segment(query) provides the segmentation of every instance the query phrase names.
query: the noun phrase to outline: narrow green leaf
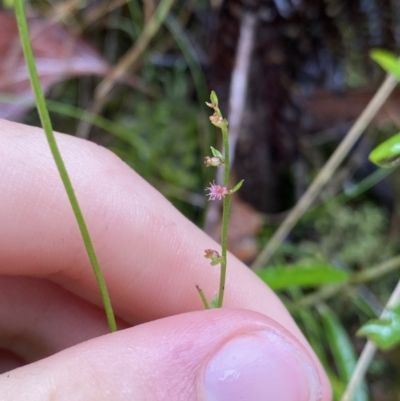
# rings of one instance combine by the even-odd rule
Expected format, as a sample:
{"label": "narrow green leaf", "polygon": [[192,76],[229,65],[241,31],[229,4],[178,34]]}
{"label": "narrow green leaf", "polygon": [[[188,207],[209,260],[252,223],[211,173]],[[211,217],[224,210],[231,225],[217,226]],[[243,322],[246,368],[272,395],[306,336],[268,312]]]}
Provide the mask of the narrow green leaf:
{"label": "narrow green leaf", "polygon": [[375,49],[370,52],[371,58],[376,62],[387,72],[395,76],[396,79],[400,81],[400,63],[396,55],[389,51],[382,49]]}
{"label": "narrow green leaf", "polygon": [[[313,349],[327,374],[332,388],[333,398],[335,400],[339,400],[345,389],[345,384],[338,377],[336,372],[334,373],[331,361],[328,362],[327,355],[325,333],[319,316],[308,308],[298,308],[293,311],[295,320],[300,323],[300,327]],[[302,290],[298,287],[293,287],[287,290],[295,302],[298,301],[303,295]]]}
{"label": "narrow green leaf", "polygon": [[236,184],[234,188],[232,188],[231,193],[233,193],[239,190],[243,184],[244,180],[243,179],[238,183]]}
{"label": "narrow green leaf", "polygon": [[[306,308],[298,308],[295,313],[294,316],[296,320],[301,322],[301,328],[307,339],[312,347],[318,358],[324,367],[325,371],[329,371],[329,363],[328,363],[324,348],[323,335],[323,331],[319,319],[317,320],[313,313],[310,309]],[[293,287],[290,291],[291,295],[293,291],[301,291],[298,287]],[[295,302],[300,299],[302,299],[299,297],[295,298]]]}
{"label": "narrow green leaf", "polygon": [[211,151],[214,157],[217,157],[222,159],[224,158],[221,152],[216,149],[215,148],[211,146],[210,149],[211,147]]}
{"label": "narrow green leaf", "polygon": [[[334,312],[325,305],[321,304],[318,310],[321,316],[329,348],[331,350],[340,379],[345,384],[349,382],[357,360],[355,351],[350,338],[337,317]],[[368,398],[365,383],[358,387],[353,397],[354,401],[366,401]]]}
{"label": "narrow green leaf", "polygon": [[336,283],[346,281],[349,277],[347,273],[336,269],[328,265],[314,264],[316,265],[303,265],[281,266],[269,267],[258,272],[259,277],[274,290],[284,289],[293,286],[310,287],[325,284]]}
{"label": "narrow green leaf", "polygon": [[399,344],[400,344],[400,304],[398,306],[389,310],[384,318],[370,320],[358,330],[357,335],[366,337],[375,342],[378,347],[384,350],[388,350]]}
{"label": "narrow green leaf", "polygon": [[378,146],[370,153],[369,157],[370,161],[378,165],[378,166],[387,168],[394,167],[400,165],[400,133],[398,133],[382,143]]}
{"label": "narrow green leaf", "polygon": [[218,98],[215,91],[212,91],[210,95],[210,99],[213,104],[217,107],[218,107]]}
{"label": "narrow green leaf", "polygon": [[205,295],[201,288],[197,285],[196,284],[196,288],[202,301],[205,308],[206,309],[210,309],[210,305],[209,305]]}

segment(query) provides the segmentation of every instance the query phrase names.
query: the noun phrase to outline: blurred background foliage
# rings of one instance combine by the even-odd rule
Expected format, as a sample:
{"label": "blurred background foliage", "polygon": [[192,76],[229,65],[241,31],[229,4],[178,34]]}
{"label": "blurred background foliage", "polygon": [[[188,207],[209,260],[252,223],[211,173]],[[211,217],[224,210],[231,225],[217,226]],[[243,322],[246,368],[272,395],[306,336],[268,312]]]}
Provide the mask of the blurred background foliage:
{"label": "blurred background foliage", "polygon": [[[109,148],[160,191],[191,220],[217,239],[219,234],[219,209],[208,211],[203,189],[215,178],[215,172],[203,166],[203,157],[208,154],[210,145],[218,147],[217,131],[209,125],[205,103],[211,89],[217,90],[223,112],[228,116],[233,74],[241,60],[238,49],[245,15],[255,15],[247,81],[247,94],[243,100],[243,116],[238,137],[232,139],[236,147],[233,175],[246,180],[238,196],[233,199],[229,245],[232,252],[248,264],[252,261],[325,163],[374,93],[385,73],[368,57],[370,48],[383,47],[396,52],[400,46],[400,3],[394,0],[334,0],[200,0],[194,1],[140,0],[33,0],[27,2],[33,47],[55,130],[88,139]],[[328,371],[337,400],[342,393],[365,341],[354,335],[362,323],[379,315],[399,278],[400,176],[397,170],[382,171],[368,162],[368,154],[377,143],[395,133],[400,124],[400,92],[396,90],[314,204],[274,256],[268,280],[281,275],[277,293],[288,306]],[[0,117],[40,126],[18,45],[18,39],[12,12],[2,8],[0,18],[3,29],[0,39]],[[400,350],[398,346],[389,353],[380,352],[370,367],[365,385],[358,390],[356,400],[400,400]],[[301,280],[287,269],[305,269]],[[328,269],[344,272],[342,276],[329,275]],[[111,89],[106,93],[101,91],[106,83]],[[132,56],[129,62],[122,63],[127,54]]]}

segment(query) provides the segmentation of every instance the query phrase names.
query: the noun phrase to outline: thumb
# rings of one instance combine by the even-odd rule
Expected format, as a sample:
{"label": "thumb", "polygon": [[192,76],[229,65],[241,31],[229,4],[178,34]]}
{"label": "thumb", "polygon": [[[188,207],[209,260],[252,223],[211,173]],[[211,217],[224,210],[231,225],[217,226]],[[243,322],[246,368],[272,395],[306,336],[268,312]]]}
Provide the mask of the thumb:
{"label": "thumb", "polygon": [[261,314],[244,310],[218,309],[178,315],[151,322],[85,342],[42,360],[11,371],[0,376],[0,400],[29,401],[59,400],[166,401],[267,401],[301,401],[330,400],[328,385],[322,386],[317,369],[308,353],[297,339],[276,322]]}

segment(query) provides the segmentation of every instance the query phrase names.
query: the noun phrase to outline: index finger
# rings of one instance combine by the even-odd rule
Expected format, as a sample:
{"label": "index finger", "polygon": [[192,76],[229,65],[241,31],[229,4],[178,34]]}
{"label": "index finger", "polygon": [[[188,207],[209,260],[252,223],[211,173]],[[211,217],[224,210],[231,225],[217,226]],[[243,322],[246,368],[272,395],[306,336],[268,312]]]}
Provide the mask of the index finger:
{"label": "index finger", "polygon": [[[220,269],[211,266],[203,256],[205,248],[219,249],[218,245],[182,215],[159,193],[109,151],[90,142],[59,134],[57,139],[95,246],[116,314],[131,324],[135,324],[203,308],[195,286],[199,285],[210,300],[218,288]],[[0,189],[1,197],[0,218],[3,228],[0,232],[0,274],[48,278],[92,303],[101,304],[96,283],[70,206],[42,130],[5,121],[0,122]],[[302,341],[310,351],[309,346],[294,322],[277,297],[250,270],[234,257],[229,254],[225,304],[226,307],[250,309],[265,314],[278,322]]]}

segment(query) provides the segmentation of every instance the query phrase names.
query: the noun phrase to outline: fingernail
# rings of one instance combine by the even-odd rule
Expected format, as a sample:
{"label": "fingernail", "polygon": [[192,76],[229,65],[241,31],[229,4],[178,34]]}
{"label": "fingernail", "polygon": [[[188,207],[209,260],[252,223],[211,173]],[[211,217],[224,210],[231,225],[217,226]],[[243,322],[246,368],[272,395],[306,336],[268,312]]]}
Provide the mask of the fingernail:
{"label": "fingernail", "polygon": [[220,348],[207,364],[204,371],[204,401],[318,401],[321,396],[321,388],[318,374],[310,358],[303,349],[281,333],[270,331],[259,331],[234,338]]}

